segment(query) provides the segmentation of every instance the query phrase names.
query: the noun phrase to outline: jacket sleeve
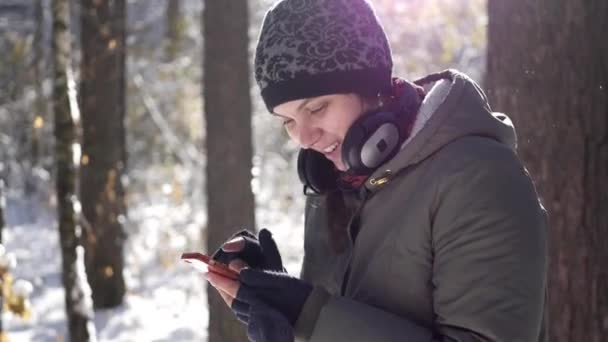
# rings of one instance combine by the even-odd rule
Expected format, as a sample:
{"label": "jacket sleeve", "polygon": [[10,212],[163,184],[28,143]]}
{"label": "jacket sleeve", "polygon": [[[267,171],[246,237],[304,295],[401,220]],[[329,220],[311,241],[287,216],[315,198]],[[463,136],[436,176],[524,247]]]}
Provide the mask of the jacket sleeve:
{"label": "jacket sleeve", "polygon": [[363,342],[433,342],[431,331],[404,318],[354,300],[339,296],[332,296],[322,288],[316,287],[311,294],[304,307],[295,327],[295,340],[299,342],[309,341],[314,342],[330,342],[340,341]]}
{"label": "jacket sleeve", "polygon": [[544,306],[547,262],[546,231],[546,217],[533,185],[525,170],[513,152],[502,148],[490,148],[470,160],[455,158],[458,162],[453,165],[441,163],[443,177],[438,184],[435,207],[431,210],[434,257],[432,282],[434,287],[433,302],[436,317],[433,331],[415,324],[408,319],[344,297],[330,296],[317,287],[303,309],[303,313],[296,325],[296,341],[324,342],[329,341],[353,341],[366,342],[413,341],[469,342],[490,341],[539,341]]}

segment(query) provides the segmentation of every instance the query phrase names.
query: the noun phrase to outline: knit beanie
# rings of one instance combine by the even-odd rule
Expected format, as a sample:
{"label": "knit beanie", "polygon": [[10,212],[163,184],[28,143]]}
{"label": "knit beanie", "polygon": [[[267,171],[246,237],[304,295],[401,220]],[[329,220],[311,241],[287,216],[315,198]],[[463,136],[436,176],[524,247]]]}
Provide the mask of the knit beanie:
{"label": "knit beanie", "polygon": [[255,70],[255,78],[266,106],[271,113],[275,106],[293,100],[339,93],[355,93],[366,96],[372,96],[391,91],[392,58],[387,38],[370,4],[365,0],[282,0],[277,3],[266,13],[256,49],[254,66]]}

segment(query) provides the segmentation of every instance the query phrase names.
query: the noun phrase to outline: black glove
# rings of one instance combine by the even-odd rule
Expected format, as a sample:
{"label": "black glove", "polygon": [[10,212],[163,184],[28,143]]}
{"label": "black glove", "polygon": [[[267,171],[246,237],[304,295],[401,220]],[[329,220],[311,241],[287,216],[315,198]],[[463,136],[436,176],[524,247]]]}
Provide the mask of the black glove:
{"label": "black glove", "polygon": [[[237,296],[233,302],[232,308],[236,313],[239,318],[246,321],[248,319],[248,325],[263,319],[257,316],[274,317],[277,313],[283,316],[292,327],[294,326],[308,297],[314,288],[311,285],[297,278],[289,276],[287,273],[283,273],[250,269],[244,269],[240,271],[239,280],[241,284]],[[275,334],[271,332],[266,332],[269,334]],[[259,305],[260,301],[263,305]]]}
{"label": "black glove", "polygon": [[241,236],[245,242],[244,248],[237,252],[226,252],[220,247],[211,257],[220,262],[227,264],[236,259],[240,259],[247,263],[250,268],[266,270],[281,271],[285,271],[282,264],[282,260],[276,244],[270,232],[266,229],[261,229],[257,237],[252,233],[246,230],[239,231],[226,241],[228,241]]}
{"label": "black glove", "polygon": [[292,326],[289,322],[286,317],[276,310],[270,307],[261,301],[253,299],[250,303],[248,313],[247,335],[250,341],[255,342],[294,342],[294,332]]}
{"label": "black glove", "polygon": [[[226,241],[229,241],[237,237],[242,237],[245,242],[244,248],[240,251],[236,252],[226,252],[220,247],[212,256],[212,258],[225,264],[227,264],[236,259],[240,259],[247,263],[250,268],[265,270],[281,271],[286,272],[282,264],[282,260],[276,244],[270,232],[266,229],[261,229],[257,237],[252,233],[246,230],[239,231]],[[231,308],[239,320],[245,324],[249,325],[249,315],[250,307],[248,303],[242,302],[234,298]]]}

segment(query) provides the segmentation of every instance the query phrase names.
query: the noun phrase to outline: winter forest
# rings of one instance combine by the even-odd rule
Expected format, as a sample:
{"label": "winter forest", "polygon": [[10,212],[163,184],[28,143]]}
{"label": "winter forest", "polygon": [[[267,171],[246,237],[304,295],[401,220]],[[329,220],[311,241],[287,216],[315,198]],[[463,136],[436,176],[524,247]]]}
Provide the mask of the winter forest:
{"label": "winter forest", "polygon": [[[227,238],[240,229],[271,229],[288,273],[298,276],[303,255],[304,197],[296,169],[298,146],[290,141],[279,120],[268,114],[253,80],[253,54],[262,19],[274,0],[0,0],[0,341],[244,341],[244,329],[198,272],[179,259],[182,251],[214,252]],[[509,114],[517,129],[519,154],[533,178],[549,217],[549,341],[605,341],[608,334],[608,67],[608,3],[604,0],[370,0],[389,38],[394,61],[394,74],[411,80],[452,67],[466,73],[483,87],[494,110]]]}

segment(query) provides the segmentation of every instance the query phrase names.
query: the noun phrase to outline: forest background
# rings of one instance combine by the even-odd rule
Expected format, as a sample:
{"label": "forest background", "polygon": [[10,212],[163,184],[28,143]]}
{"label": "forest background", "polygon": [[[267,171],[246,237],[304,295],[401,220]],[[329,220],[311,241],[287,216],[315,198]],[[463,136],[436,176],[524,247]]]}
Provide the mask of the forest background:
{"label": "forest background", "polygon": [[[302,256],[303,198],[294,163],[298,150],[263,106],[251,72],[252,54],[263,16],[274,0],[0,0],[0,220],[2,296],[1,335],[11,341],[105,340],[120,341],[242,341],[243,332],[214,294],[207,296],[205,280],[178,260],[182,250],[212,251],[238,228],[271,228],[291,274],[298,275]],[[601,0],[517,0],[513,1],[483,0],[372,0],[389,38],[394,58],[394,74],[410,79],[452,67],[471,75],[488,93],[493,109],[511,115],[518,130],[519,152],[531,173],[551,216],[551,253],[550,292],[551,341],[601,341],[608,333],[608,274],[606,270],[608,229],[608,48],[603,35],[608,27],[608,2]]]}

